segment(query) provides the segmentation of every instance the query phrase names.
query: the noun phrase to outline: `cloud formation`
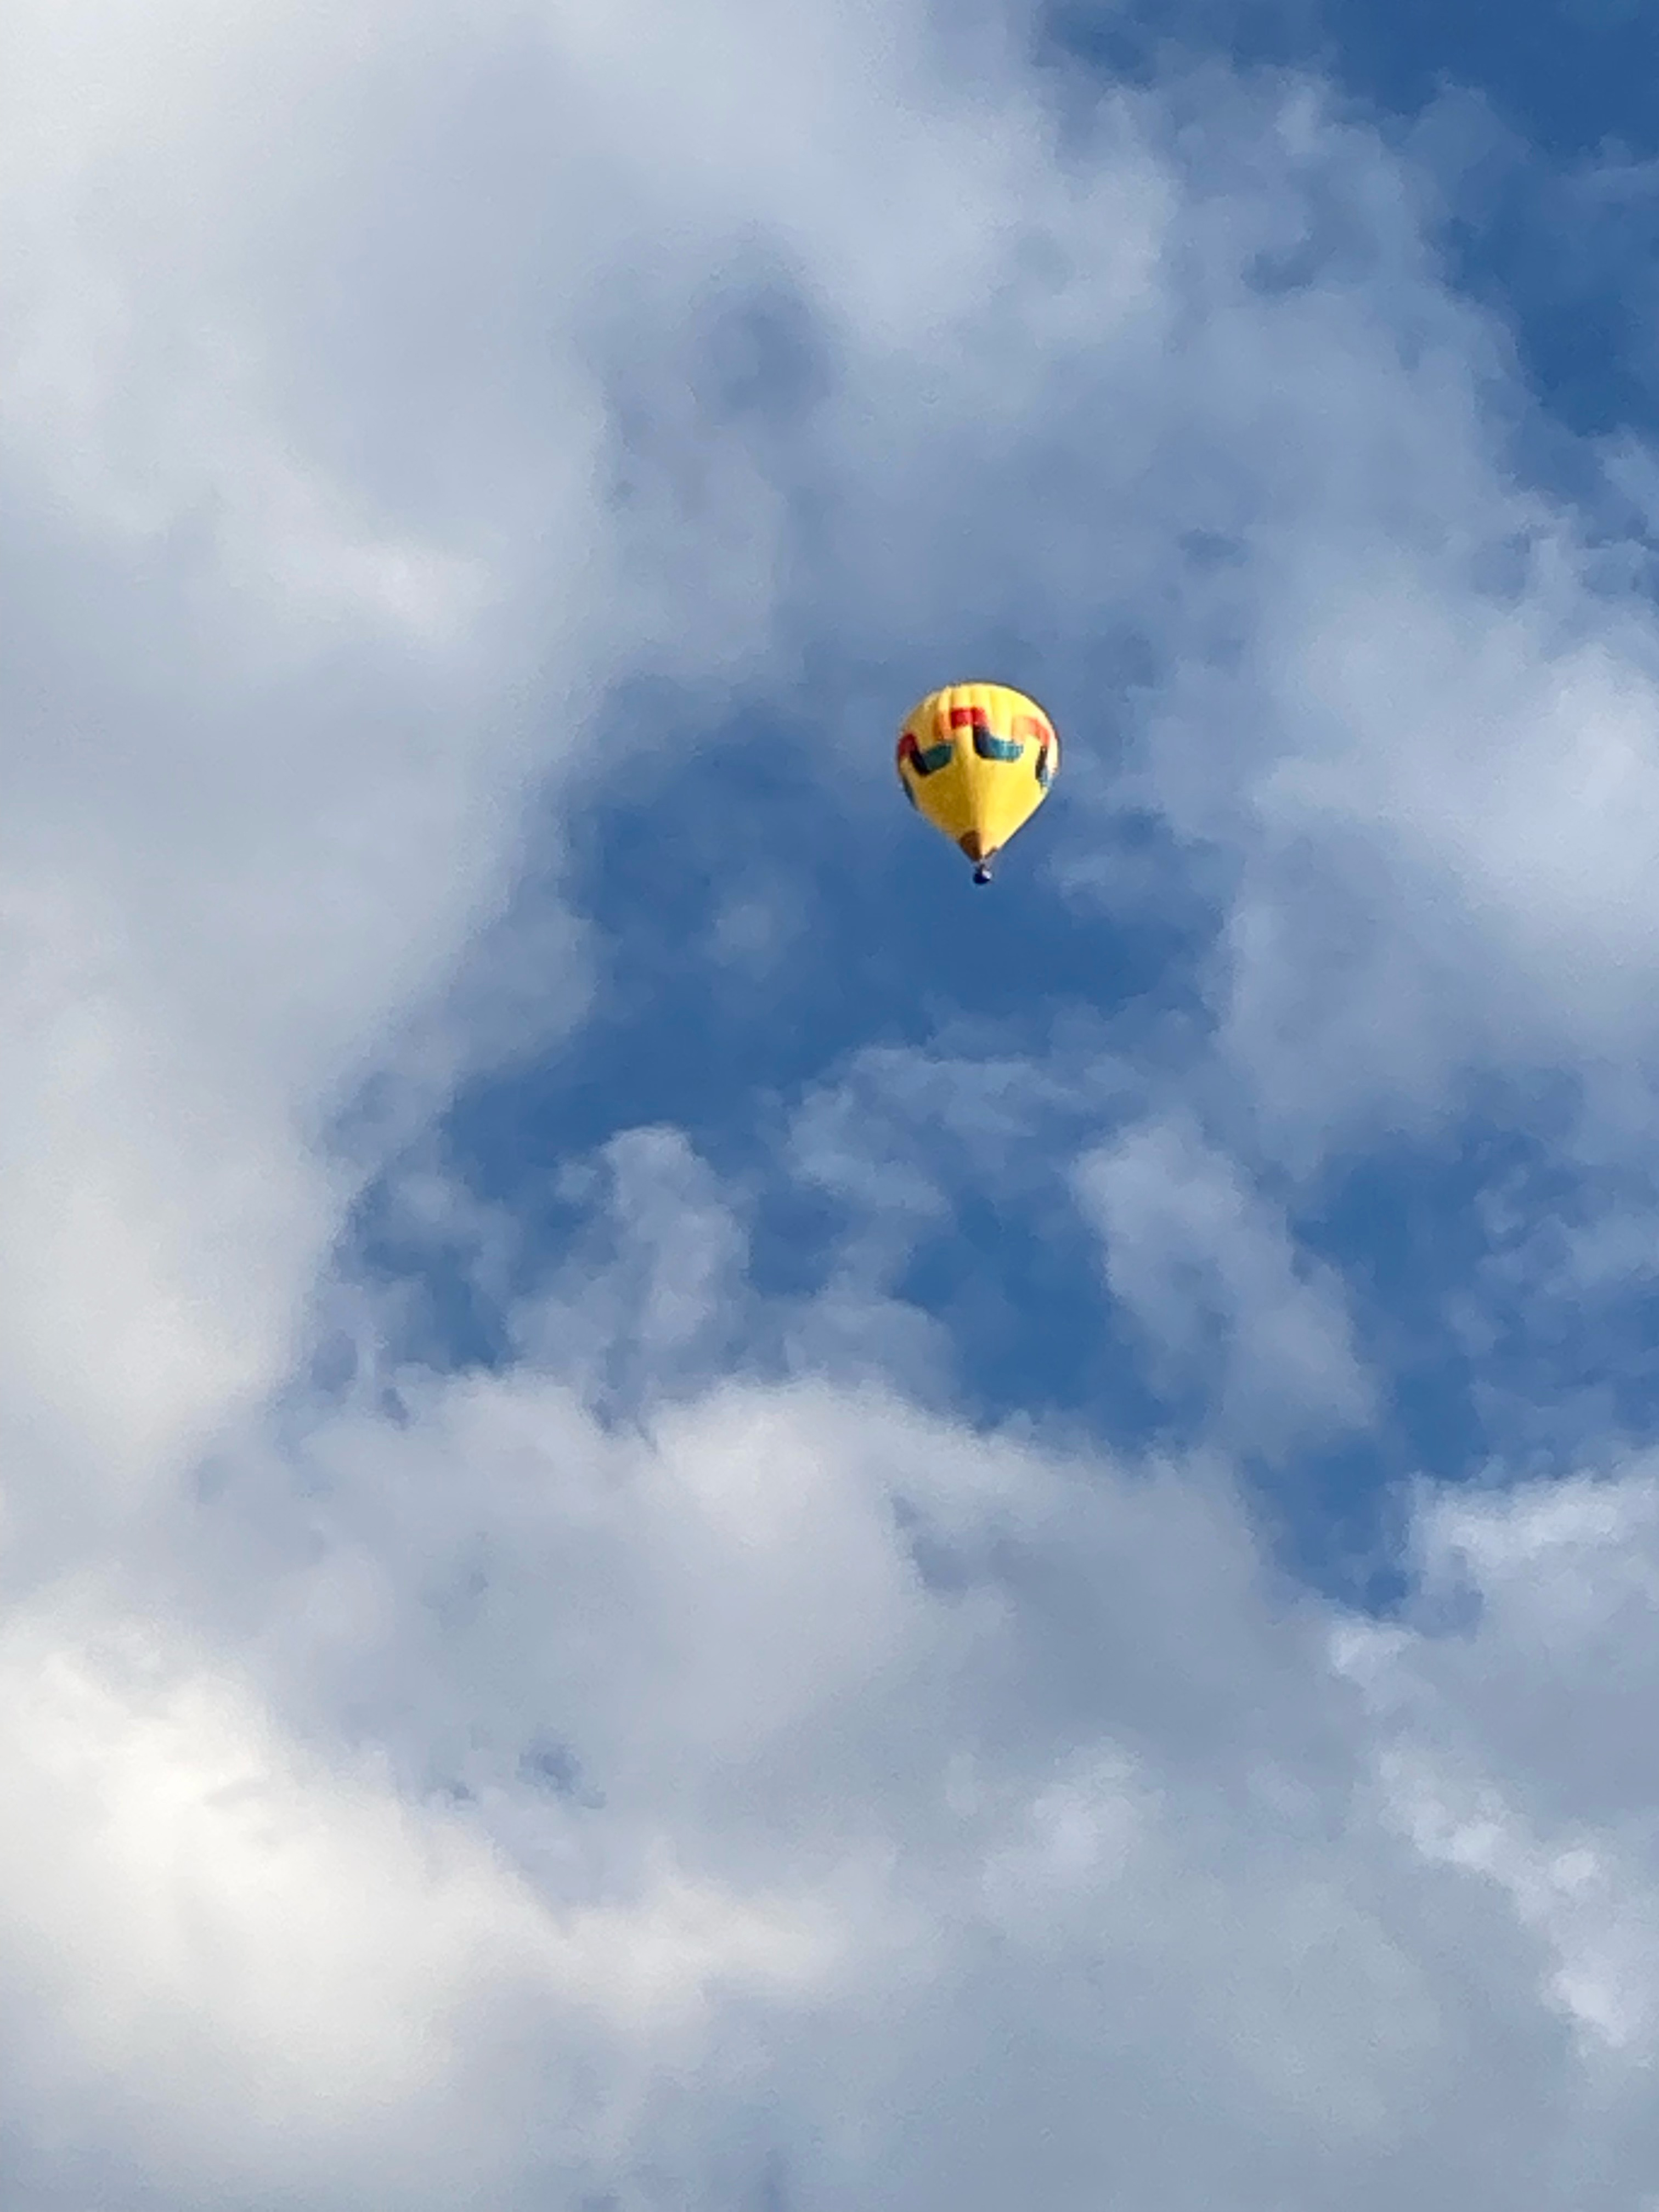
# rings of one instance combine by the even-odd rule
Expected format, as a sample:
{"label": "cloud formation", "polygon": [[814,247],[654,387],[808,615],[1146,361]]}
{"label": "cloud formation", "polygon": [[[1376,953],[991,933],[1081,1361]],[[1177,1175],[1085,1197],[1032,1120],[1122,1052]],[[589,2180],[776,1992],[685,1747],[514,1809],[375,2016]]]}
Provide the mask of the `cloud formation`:
{"label": "cloud formation", "polygon": [[[1590,1376],[1516,1357],[1585,1308],[1636,1346],[1650,1289],[1654,622],[1629,518],[1635,441],[1604,497],[1528,475],[1528,400],[1500,327],[1446,281],[1435,178],[1307,77],[1199,68],[1127,88],[1050,52],[1017,12],[945,23],[921,9],[23,9],[3,148],[7,800],[1,832],[0,1739],[0,2183],[17,2212],[278,2203],[611,2212],[1368,2206],[1642,2212],[1653,2197],[1657,1868],[1644,1766],[1658,1564],[1637,1352]],[[895,805],[879,734],[921,689],[991,657],[1073,732],[1065,787],[988,924]],[[1263,1480],[1402,1425],[1408,1327],[1458,1343],[1492,1480],[1397,1497],[1410,1588],[1387,1620],[1301,1586],[1263,1533]],[[1393,1273],[1382,1214],[1433,1212],[1447,1157],[1468,1249]]]}

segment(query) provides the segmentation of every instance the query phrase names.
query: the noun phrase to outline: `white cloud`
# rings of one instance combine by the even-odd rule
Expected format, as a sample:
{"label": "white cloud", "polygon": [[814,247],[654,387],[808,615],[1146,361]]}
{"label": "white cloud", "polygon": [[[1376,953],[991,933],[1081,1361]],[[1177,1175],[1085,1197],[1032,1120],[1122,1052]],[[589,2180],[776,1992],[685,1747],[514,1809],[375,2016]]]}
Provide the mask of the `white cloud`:
{"label": "white cloud", "polygon": [[561,1179],[565,1199],[597,1200],[595,1230],[578,1243],[545,1299],[520,1313],[516,1331],[520,1346],[538,1364],[591,1381],[603,1376],[627,1403],[666,1391],[680,1370],[700,1375],[729,1351],[743,1301],[746,1243],[743,1224],[708,1171],[676,1129],[628,1130],[611,1140],[596,1163],[573,1164]]}
{"label": "white cloud", "polygon": [[1489,1499],[1427,1498],[1419,1525],[1426,1605],[1463,1624],[1460,1632],[1423,1638],[1352,1626],[1336,1639],[1337,1663],[1362,1686],[1375,1718],[1374,1786],[1383,1818],[1399,1826],[1425,1858],[1454,1867],[1492,1889],[1541,1947],[1547,1995],[1576,2028],[1591,2067],[1646,2065],[1659,2034],[1659,1902],[1653,1849],[1659,1838],[1635,1735],[1650,1697],[1656,1581],[1652,1473],[1640,1463],[1611,1476],[1533,1486]]}
{"label": "white cloud", "polygon": [[[441,2111],[466,2148],[499,2130],[501,2202],[650,2201],[653,2171],[690,2203],[725,2203],[776,2153],[805,2201],[996,2208],[1020,2173],[1058,2205],[1095,2203],[1106,2183],[1183,2205],[1396,2202],[1626,2205],[1638,2201],[1644,2050],[1656,1996],[1650,1910],[1654,1838],[1589,1802],[1563,1836],[1542,1810],[1577,1753],[1557,1732],[1501,1743],[1486,1729],[1526,1713],[1513,1677],[1547,1649],[1579,1724],[1632,1754],[1644,1708],[1596,1662],[1617,1592],[1567,1646],[1506,1630],[1502,1612],[1578,1549],[1577,1531],[1509,1543],[1503,1501],[1453,1508],[1460,1545],[1488,1546],[1486,1616],[1466,1635],[1370,1628],[1291,1593],[1267,1571],[1224,1482],[1049,1457],[869,1395],[721,1387],[635,1430],[604,1431],[566,1390],[526,1373],[444,1384],[408,1376],[400,1425],[349,1412],[307,1438],[275,1554],[250,1575],[236,1486],[221,1502],[217,1591],[240,1555],[234,1644],[292,1724],[389,1761],[382,1782],[295,1777],[291,1753],[262,1753],[268,1802],[240,1915],[221,1922],[241,2007],[264,2004],[264,1910],[301,1821],[316,1884],[283,1957],[303,1960],[350,1872],[360,1828],[374,1838],[380,1901],[336,1963],[375,1991],[374,2032],[337,2061],[337,2094]],[[201,1785],[155,1797],[155,1723],[131,1723],[152,1841],[113,1924],[96,1923],[112,1975],[138,1977]],[[583,2091],[581,2110],[545,2121],[546,2080],[509,2069],[484,2103],[472,2086],[510,2031]],[[383,2084],[386,2040],[435,2010],[457,2023],[420,2090]],[[268,2081],[234,2039],[220,2055],[217,2100],[232,2115]],[[257,1847],[233,1798],[216,1896]],[[318,2144],[319,2126],[294,2089],[282,2102],[290,2140]],[[188,2136],[190,2101],[162,2081],[156,2094]],[[193,1722],[194,1760],[211,1762],[214,1726]],[[37,1874],[8,1908],[40,1916]],[[411,1958],[396,1931],[404,1914],[426,1929]]]}
{"label": "white cloud", "polygon": [[[994,26],[961,44],[906,11],[734,5],[695,21],[671,9],[25,9],[4,128],[6,583],[22,645],[6,707],[0,1352],[9,1625],[0,1638],[0,1943],[9,2202],[512,2207],[875,2206],[1462,2207],[1626,2212],[1651,2191],[1656,1863],[1644,1784],[1655,1568],[1646,1474],[1422,1507],[1427,1592],[1467,1632],[1353,1624],[1281,1587],[1261,1564],[1224,1455],[1368,1417],[1341,1295],[1242,1162],[1316,1159],[1358,1129],[1442,1109],[1465,1066],[1641,1064],[1647,1041],[1651,612],[1606,583],[1571,514],[1516,484],[1485,407],[1502,349],[1438,282],[1409,168],[1304,91],[1207,79],[1059,111]],[[1159,812],[1224,891],[1195,1133],[1156,1068],[1121,1079],[1141,1119],[1079,1170],[1114,1291],[1218,1411],[1210,1462],[1139,1468],[973,1433],[894,1391],[945,1370],[891,1280],[962,1163],[1016,1190],[1031,1127],[1083,1091],[1065,1060],[868,1054],[796,1116],[792,1164],[886,1231],[851,1239],[824,1298],[782,1329],[797,1387],[761,1388],[743,1206],[672,1129],[615,1131],[595,1155],[598,1225],[509,1316],[514,1358],[500,1376],[387,1373],[386,1314],[327,1266],[353,1190],[466,1068],[577,1018],[586,949],[574,921],[496,929],[538,793],[567,846],[602,775],[670,732],[666,715],[626,716],[602,761],[585,750],[612,687],[654,674],[676,697],[781,695],[834,643],[846,668],[809,770],[830,783],[911,679],[993,635],[1034,637],[1071,702],[1067,881],[1086,890],[1091,816],[1129,797]],[[738,278],[795,295],[813,365],[779,426],[716,388],[712,336]],[[396,1195],[507,1293],[515,1228],[455,1196],[418,1142]],[[363,1367],[329,1413],[298,1384],[310,1306],[367,1310]],[[837,798],[836,840],[904,832],[885,772]],[[1651,1139],[1628,1112],[1594,1132],[1638,1178]],[[718,938],[746,958],[769,933],[734,905]],[[355,1147],[323,1133],[367,1086]],[[1152,682],[1124,705],[1132,632]]]}
{"label": "white cloud", "polygon": [[1079,1199],[1100,1228],[1107,1284],[1152,1340],[1155,1370],[1168,1389],[1207,1393],[1221,1433],[1234,1448],[1273,1451],[1296,1439],[1361,1426],[1373,1408],[1372,1389],[1354,1348],[1340,1280],[1331,1269],[1299,1254],[1284,1214],[1188,1121],[1173,1120],[1134,1127],[1081,1160],[1075,1173]]}

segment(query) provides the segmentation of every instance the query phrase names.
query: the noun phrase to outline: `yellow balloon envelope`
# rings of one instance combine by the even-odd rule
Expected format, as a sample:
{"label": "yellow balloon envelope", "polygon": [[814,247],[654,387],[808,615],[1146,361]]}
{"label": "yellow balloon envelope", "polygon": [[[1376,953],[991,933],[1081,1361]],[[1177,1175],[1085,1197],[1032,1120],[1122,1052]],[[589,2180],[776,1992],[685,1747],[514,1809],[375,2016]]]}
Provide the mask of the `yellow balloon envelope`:
{"label": "yellow balloon envelope", "polygon": [[975,863],[975,881],[989,882],[989,861],[1042,803],[1059,765],[1059,741],[1049,719],[1032,700],[1015,690],[992,684],[969,684],[944,688],[924,699],[907,718],[898,740],[896,760],[900,781],[917,809]]}

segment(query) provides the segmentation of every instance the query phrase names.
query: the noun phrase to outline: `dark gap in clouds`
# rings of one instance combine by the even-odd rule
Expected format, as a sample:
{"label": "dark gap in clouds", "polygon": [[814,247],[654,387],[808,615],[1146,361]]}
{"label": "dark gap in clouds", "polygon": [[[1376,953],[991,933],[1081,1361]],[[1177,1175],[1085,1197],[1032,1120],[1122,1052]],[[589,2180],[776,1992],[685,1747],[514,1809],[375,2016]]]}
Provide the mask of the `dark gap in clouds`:
{"label": "dark gap in clouds", "polygon": [[[1307,1247],[1340,1269],[1347,1285],[1361,1352],[1389,1381],[1384,1455],[1396,1473],[1454,1481],[1486,1475],[1496,1464],[1512,1474],[1560,1471],[1610,1436],[1644,1443],[1659,1426],[1659,1246],[1643,1261],[1644,1224],[1659,1221],[1652,1188],[1627,1171],[1601,1171],[1582,1156],[1575,1088],[1563,1079],[1530,1087],[1490,1085],[1462,1116],[1431,1139],[1397,1140],[1339,1169],[1316,1215],[1297,1224]],[[1598,1266],[1594,1248],[1611,1238],[1612,1259]]]}
{"label": "dark gap in clouds", "polygon": [[799,2200],[788,2182],[788,2161],[775,2149],[766,2154],[762,2172],[749,2198],[750,2212],[793,2212]]}
{"label": "dark gap in clouds", "polygon": [[1311,65],[1327,46],[1326,0],[1048,0],[1039,11],[1038,52],[1042,59],[1062,68],[1079,63],[1133,84],[1152,85],[1170,70],[1220,53],[1243,68]]}
{"label": "dark gap in clouds", "polygon": [[1087,64],[1139,82],[1152,83],[1172,69],[1219,54],[1243,69],[1302,69],[1329,75],[1349,96],[1399,114],[1415,113],[1431,104],[1449,83],[1477,90],[1544,155],[1558,161],[1576,159],[1615,139],[1636,151],[1659,150],[1659,110],[1651,95],[1659,65],[1659,19],[1645,0],[1525,0],[1499,11],[1485,0],[1128,0],[1103,6],[1095,0],[1050,0],[1042,16],[1041,48],[1048,58]]}
{"label": "dark gap in clouds", "polygon": [[793,1097],[854,1052],[884,1047],[927,1051],[953,1024],[994,1029],[1010,1053],[1041,1054],[1054,1025],[1056,988],[1103,1018],[1142,998],[1160,1004],[1190,983],[1190,969],[1170,961],[1166,932],[1059,908],[1045,887],[1042,818],[1006,858],[992,891],[974,890],[965,865],[907,811],[889,767],[890,733],[872,731],[869,769],[847,808],[811,726],[781,716],[714,734],[688,729],[684,741],[599,796],[582,824],[571,896],[607,949],[600,993],[584,1030],[537,1064],[465,1088],[447,1119],[447,1152],[481,1196],[518,1200],[561,1164],[626,1128],[659,1122],[680,1127],[719,1173],[740,1177],[754,1162],[757,1131]]}
{"label": "dark gap in clouds", "polygon": [[750,1280],[761,1298],[785,1300],[808,1296],[822,1285],[826,1256],[844,1225],[841,1211],[826,1194],[802,1186],[797,1180],[766,1178],[758,1194],[750,1225]]}
{"label": "dark gap in clouds", "polygon": [[1659,60],[1659,21],[1645,0],[1530,0],[1496,11],[1483,0],[1327,0],[1321,18],[1328,50],[1345,84],[1358,94],[1402,112],[1425,106],[1446,82],[1476,88],[1547,158],[1563,161],[1593,152],[1611,139],[1659,151],[1659,112],[1652,95]]}
{"label": "dark gap in clouds", "polygon": [[690,343],[691,388],[701,404],[718,418],[757,422],[777,430],[796,429],[805,415],[833,390],[836,364],[824,326],[786,273],[765,267],[738,271],[710,289],[700,304]]}
{"label": "dark gap in clouds", "polygon": [[519,1779],[533,1790],[592,1810],[604,1809],[604,1792],[593,1789],[584,1765],[571,1746],[545,1730],[538,1730],[520,1754],[515,1770]]}
{"label": "dark gap in clouds", "polygon": [[927,1516],[902,1494],[896,1494],[891,1498],[890,1511],[894,1528],[923,1587],[932,1595],[949,1598],[958,1598],[975,1587],[982,1577],[960,1545],[951,1542],[930,1526]]}
{"label": "dark gap in clouds", "polygon": [[1246,1453],[1240,1468],[1264,1533],[1280,1566],[1303,1584],[1350,1607],[1375,1614],[1391,1615],[1409,1600],[1413,1583],[1402,1563],[1401,1540],[1407,1516],[1402,1504],[1400,1478],[1409,1472],[1389,1442],[1369,1436],[1353,1436],[1272,1459]]}
{"label": "dark gap in clouds", "polygon": [[[1659,14],[1644,0],[1555,0],[1498,11],[1483,0],[1138,0],[1110,8],[1055,0],[1043,15],[1039,47],[1061,83],[1079,62],[1102,76],[1168,88],[1195,67],[1220,58],[1246,70],[1279,70],[1328,79],[1352,113],[1375,121],[1444,195],[1437,235],[1449,280],[1513,331],[1523,374],[1551,416],[1575,437],[1659,426],[1659,366],[1651,334],[1659,289],[1652,276],[1659,198],[1641,165],[1659,155]],[[1534,433],[1526,465],[1583,498],[1594,491],[1583,459]],[[1281,283],[1326,270],[1310,251],[1276,272]]]}
{"label": "dark gap in clouds", "polygon": [[[1555,156],[1511,129],[1480,99],[1452,93],[1428,112],[1405,144],[1432,173],[1447,202],[1437,234],[1449,279],[1513,332],[1521,370],[1553,422],[1572,438],[1598,438],[1627,428],[1650,435],[1659,422],[1659,367],[1651,335],[1659,290],[1652,274],[1659,230],[1659,192],[1647,171],[1629,167],[1622,140],[1579,156]],[[1605,495],[1590,474],[1590,456],[1573,454],[1564,440],[1552,445],[1534,429],[1520,455],[1524,468],[1595,507]]]}
{"label": "dark gap in clouds", "polygon": [[1297,1220],[1297,1237],[1310,1252],[1338,1269],[1347,1288],[1359,1352],[1386,1378],[1387,1402],[1381,1419],[1390,1436],[1388,1455],[1397,1474],[1419,1472],[1449,1480],[1467,1474],[1486,1460],[1487,1443],[1473,1402],[1474,1363],[1455,1336],[1447,1309],[1449,1297],[1470,1279],[1484,1249],[1473,1210],[1483,1182],[1480,1167],[1462,1132],[1453,1132],[1434,1140],[1389,1143],[1340,1165],[1316,1213]]}
{"label": "dark gap in clouds", "polygon": [[950,1334],[959,1378],[959,1400],[970,1419],[988,1425],[1030,1415],[1073,1417],[1124,1449],[1146,1443],[1195,1404],[1179,1407],[1148,1381],[1141,1344],[1103,1285],[1097,1240],[1054,1189],[1007,1213],[970,1193],[960,1198],[948,1231],[922,1239],[895,1287],[897,1295],[939,1320]]}
{"label": "dark gap in clouds", "polygon": [[649,563],[677,537],[704,527],[713,507],[719,558],[720,495],[741,481],[744,462],[756,466],[757,486],[789,486],[781,557],[793,569],[820,546],[829,486],[814,482],[815,418],[836,390],[842,362],[830,320],[807,295],[775,242],[758,232],[736,241],[723,265],[687,296],[674,284],[661,296],[635,274],[619,280],[608,297],[593,343],[610,415],[610,497],[618,511],[635,510],[641,530],[641,550]]}
{"label": "dark gap in clouds", "polygon": [[[370,1185],[353,1210],[343,1241],[348,1273],[398,1287],[398,1349],[399,1357],[438,1370],[502,1366],[511,1358],[513,1346],[499,1291],[479,1279],[474,1242],[465,1229],[412,1218],[401,1200],[398,1168]],[[327,1395],[344,1390],[356,1376],[357,1355],[354,1341],[331,1333],[313,1356],[312,1380]]]}

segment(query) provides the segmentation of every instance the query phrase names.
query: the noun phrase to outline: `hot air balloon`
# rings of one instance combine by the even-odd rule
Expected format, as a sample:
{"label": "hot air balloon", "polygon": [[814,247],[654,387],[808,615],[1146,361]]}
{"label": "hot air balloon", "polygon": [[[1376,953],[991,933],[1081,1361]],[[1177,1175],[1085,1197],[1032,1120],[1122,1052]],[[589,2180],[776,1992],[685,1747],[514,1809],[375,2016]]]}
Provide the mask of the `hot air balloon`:
{"label": "hot air balloon", "polygon": [[915,806],[974,862],[974,882],[989,883],[991,860],[1043,801],[1059,764],[1059,743],[1049,719],[1032,700],[1018,691],[998,684],[977,683],[947,687],[927,696],[908,716],[897,742],[896,765],[901,782]]}

